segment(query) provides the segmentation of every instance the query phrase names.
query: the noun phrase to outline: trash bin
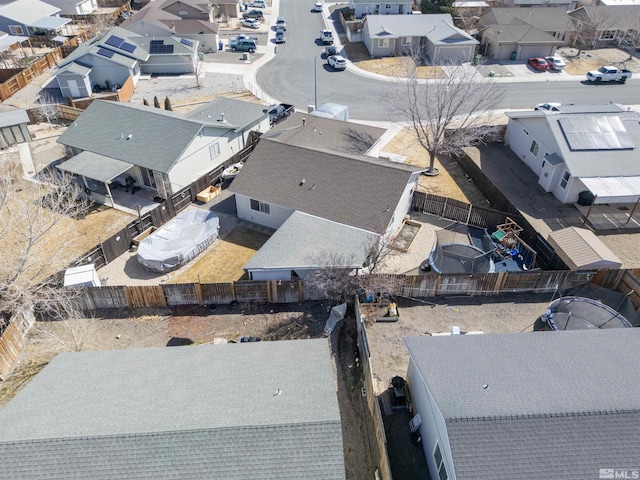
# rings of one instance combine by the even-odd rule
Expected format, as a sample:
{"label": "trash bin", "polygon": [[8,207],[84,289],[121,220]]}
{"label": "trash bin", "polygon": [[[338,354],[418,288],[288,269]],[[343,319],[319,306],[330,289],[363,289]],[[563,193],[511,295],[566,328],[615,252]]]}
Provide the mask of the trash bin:
{"label": "trash bin", "polygon": [[476,54],[474,60],[475,65],[480,65],[482,61],[482,54]]}
{"label": "trash bin", "polygon": [[218,44],[218,48],[221,52],[223,50],[224,46],[222,41],[219,41]]}
{"label": "trash bin", "polygon": [[510,58],[511,61],[515,61],[517,57],[517,52],[512,52]]}
{"label": "trash bin", "polygon": [[199,52],[199,59],[200,61],[204,61],[204,54],[203,52]]}

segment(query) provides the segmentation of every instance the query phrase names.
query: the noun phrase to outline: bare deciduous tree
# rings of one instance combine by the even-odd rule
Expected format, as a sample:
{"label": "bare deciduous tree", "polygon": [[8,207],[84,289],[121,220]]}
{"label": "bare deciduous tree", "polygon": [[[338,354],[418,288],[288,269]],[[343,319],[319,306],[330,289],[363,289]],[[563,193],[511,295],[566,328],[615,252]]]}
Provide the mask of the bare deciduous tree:
{"label": "bare deciduous tree", "polygon": [[[438,155],[454,153],[465,147],[479,143],[487,136],[493,134],[496,128],[488,124],[487,119],[497,104],[501,94],[501,87],[491,78],[482,76],[476,68],[457,64],[444,65],[445,76],[436,68],[431,68],[427,79],[417,77],[417,67],[418,61],[414,56],[414,61],[405,78],[394,84],[386,90],[383,101],[388,107],[392,118],[408,121],[415,133],[420,144],[426,151],[429,157],[428,172],[435,172],[435,160]],[[448,135],[449,131],[454,129],[455,133]]]}
{"label": "bare deciduous tree", "polygon": [[619,42],[620,47],[626,49],[629,53],[628,61],[633,59],[636,51],[640,50],[640,12],[630,13],[628,20],[630,25],[632,25],[621,38]]}
{"label": "bare deciduous tree", "polygon": [[52,127],[52,121],[56,121],[59,117],[59,113],[58,106],[55,102],[52,96],[46,93],[42,93],[39,97],[38,104],[39,105],[35,111],[38,118],[41,122],[46,121],[49,126],[50,131]]}
{"label": "bare deciduous tree", "polygon": [[69,253],[73,246],[71,219],[86,214],[88,203],[82,199],[79,185],[69,176],[54,172],[39,173],[37,182],[30,182],[21,178],[22,170],[17,153],[5,151],[3,160],[0,164],[0,250],[2,254],[0,265],[0,313],[5,318],[24,308],[57,319],[64,318],[76,309],[75,299],[79,291],[62,290],[52,275],[66,266],[60,253]]}
{"label": "bare deciduous tree", "polygon": [[371,293],[379,297],[387,297],[395,295],[394,283],[390,277],[377,274],[383,268],[388,258],[394,253],[389,247],[389,241],[387,237],[378,237],[363,245],[363,257],[366,261],[361,265],[357,265],[358,261],[355,256],[337,252],[322,252],[309,259],[319,267],[304,279],[304,281],[321,292],[329,298],[337,302],[348,301],[358,290],[367,293]]}
{"label": "bare deciduous tree", "polygon": [[200,76],[203,72],[203,62],[196,60],[196,62],[194,66],[194,71],[196,82],[197,89],[202,87],[200,80]]}
{"label": "bare deciduous tree", "polygon": [[572,46],[578,50],[577,56],[584,50],[595,48],[603,33],[613,27],[614,20],[610,13],[604,9],[591,9],[589,10],[584,10],[578,15],[572,17],[576,26],[576,30],[573,35]]}

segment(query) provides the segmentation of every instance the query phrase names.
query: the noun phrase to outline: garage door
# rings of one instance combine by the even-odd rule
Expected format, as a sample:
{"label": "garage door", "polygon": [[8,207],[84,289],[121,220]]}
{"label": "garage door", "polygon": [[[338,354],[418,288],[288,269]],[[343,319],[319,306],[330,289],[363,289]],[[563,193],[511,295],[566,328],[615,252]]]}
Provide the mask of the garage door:
{"label": "garage door", "polygon": [[512,53],[516,51],[516,47],[515,44],[501,44],[498,50],[492,57],[497,60],[509,60]]}
{"label": "garage door", "polygon": [[547,45],[531,45],[527,46],[522,46],[518,60],[526,60],[533,57],[543,57],[551,55],[553,50],[553,46]]}
{"label": "garage door", "polygon": [[472,53],[474,50],[474,46],[466,46],[464,47],[439,47],[437,51],[437,63],[448,62],[457,63],[461,63],[470,61]]}

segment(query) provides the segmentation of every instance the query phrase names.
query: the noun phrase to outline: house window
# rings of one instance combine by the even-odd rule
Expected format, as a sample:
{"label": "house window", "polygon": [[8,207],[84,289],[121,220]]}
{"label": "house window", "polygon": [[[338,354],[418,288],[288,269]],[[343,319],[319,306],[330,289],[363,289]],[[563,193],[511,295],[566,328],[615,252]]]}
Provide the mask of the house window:
{"label": "house window", "polygon": [[389,39],[378,39],[378,47],[381,48],[388,48],[389,46]]}
{"label": "house window", "polygon": [[600,40],[612,40],[616,38],[616,35],[617,31],[615,30],[606,30],[602,32],[600,36]]}
{"label": "house window", "polygon": [[269,215],[270,213],[270,208],[269,204],[258,201],[259,200],[250,199],[250,205],[252,210],[261,212],[262,213]]}
{"label": "house window", "polygon": [[386,4],[385,7],[387,9],[391,9],[391,5],[390,4]]}
{"label": "house window", "polygon": [[561,188],[565,189],[567,185],[570,178],[570,174],[569,172],[565,170],[560,184]]}
{"label": "house window", "polygon": [[409,37],[402,37],[402,45],[404,46],[411,45],[412,41],[412,37],[408,36]]}
{"label": "house window", "polygon": [[531,145],[530,150],[531,153],[533,153],[533,155],[537,157],[539,150],[539,144],[534,140]]}
{"label": "house window", "polygon": [[434,458],[436,467],[440,480],[447,480],[448,478],[444,461],[440,449],[438,442],[436,445],[434,452]]}
{"label": "house window", "polygon": [[219,142],[215,142],[209,146],[210,156],[211,159],[213,159],[220,155],[220,147]]}
{"label": "house window", "polygon": [[14,35],[24,35],[24,30],[22,26],[20,25],[9,25],[9,29],[11,34]]}

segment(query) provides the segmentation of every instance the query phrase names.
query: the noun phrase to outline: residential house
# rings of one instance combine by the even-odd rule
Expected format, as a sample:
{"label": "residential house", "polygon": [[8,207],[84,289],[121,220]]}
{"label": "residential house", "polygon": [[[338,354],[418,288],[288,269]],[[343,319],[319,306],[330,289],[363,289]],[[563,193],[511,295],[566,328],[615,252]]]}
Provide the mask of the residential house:
{"label": "residential house", "polygon": [[60,353],[6,405],[0,411],[0,454],[3,458],[2,477],[7,478],[35,479],[44,478],[126,478],[239,480],[301,478],[345,479],[342,433],[334,370],[327,339],[312,339],[249,343]]}
{"label": "residential house", "polygon": [[59,8],[61,15],[87,15],[93,13],[98,7],[98,0],[42,0],[50,5]]}
{"label": "residential house", "polygon": [[614,104],[600,105],[562,105],[559,112],[527,111],[506,113],[509,121],[503,142],[538,176],[538,183],[545,192],[550,192],[563,203],[573,203],[578,201],[581,192],[589,191],[594,195],[596,204],[607,204],[634,203],[640,199],[640,164],[638,160],[640,144],[640,116],[637,112],[627,111]]}
{"label": "residential house", "polygon": [[430,15],[367,15],[363,23],[363,40],[366,47],[372,57],[414,54],[419,53],[428,57],[430,62],[436,64],[450,62],[462,63],[470,61],[475,53],[476,46],[479,42],[462,30],[454,26],[451,14],[434,14]]}
{"label": "residential house", "polygon": [[124,84],[130,76],[135,86],[141,74],[182,74],[194,72],[197,61],[198,42],[174,36],[143,36],[115,26],[103,35],[82,44],[59,63],[57,72],[49,87],[53,88],[57,85],[64,97],[80,98],[90,96],[94,89],[116,89]]}
{"label": "residential house", "polygon": [[175,35],[185,39],[199,41],[199,51],[211,53],[217,51],[218,37],[218,24],[203,20],[185,19],[161,9],[162,2],[155,1],[148,4],[133,15],[127,18],[120,24],[120,28],[133,32],[141,36],[160,36]]}
{"label": "residential house", "polygon": [[30,120],[26,110],[22,109],[18,109],[10,111],[0,112],[0,148],[5,148],[14,144],[30,142],[32,138],[27,126],[30,122]]}
{"label": "residential house", "polygon": [[32,37],[31,36],[54,33],[72,20],[65,18],[60,18],[60,9],[54,6],[39,0],[16,0],[0,4],[0,31],[9,32],[11,35]]}
{"label": "residential house", "polygon": [[630,35],[637,35],[640,28],[640,5],[598,5],[596,6],[583,6],[569,13],[569,15],[576,24],[578,30],[585,29],[589,31],[589,35],[593,34],[595,42],[594,46],[598,47],[616,45],[621,42],[624,42],[625,38]]}
{"label": "residential house", "polygon": [[495,479],[528,480],[606,478],[602,474],[636,464],[640,438],[640,369],[640,329],[609,329],[479,335],[430,336],[403,338],[409,353],[408,380],[414,412],[419,413],[421,442],[432,479],[473,480]]}
{"label": "residential house", "polygon": [[412,14],[412,9],[413,1],[401,0],[391,0],[387,2],[373,2],[370,0],[349,0],[348,4],[348,8],[353,9],[355,18],[362,18],[368,15],[393,15]]}
{"label": "residential house", "polygon": [[[219,98],[187,116],[174,112],[146,106],[106,101],[94,101],[67,129],[57,141],[66,146],[71,158],[57,166],[62,170],[79,176],[84,187],[94,200],[116,208],[119,204],[116,196],[126,187],[137,186],[150,198],[157,197],[167,199],[210,171],[223,168],[225,162],[247,144],[252,131],[268,129],[268,115],[264,106],[256,104]],[[223,109],[228,112],[222,121],[218,112]],[[205,110],[213,113],[200,115]]]}
{"label": "residential house", "polygon": [[214,22],[214,13],[213,4],[206,0],[158,0],[162,3],[157,7],[164,11],[180,17],[181,19],[200,20],[211,22]]}
{"label": "residential house", "polygon": [[226,21],[232,18],[238,18],[238,2],[235,0],[212,0],[211,2],[213,9],[213,15],[216,20],[222,22]]}
{"label": "residential house", "polygon": [[338,120],[299,112],[295,112],[289,117],[272,128],[268,133],[264,134],[261,138],[271,138],[283,143],[307,148],[327,150],[340,154],[372,156],[376,158],[382,156],[381,147],[388,142],[394,134],[393,130],[389,131],[381,128]]}
{"label": "residential house", "polygon": [[575,25],[564,7],[528,8],[493,8],[481,15],[479,21],[478,29],[481,34],[481,51],[485,56],[498,60],[524,61],[533,57],[541,57],[553,55],[558,47],[567,45],[576,29]]}
{"label": "residential house", "polygon": [[[396,234],[408,213],[421,169],[377,158],[354,154],[338,153],[334,150],[306,147],[295,145],[322,136],[325,143],[323,131],[303,121],[302,125],[282,129],[283,140],[266,133],[230,187],[235,194],[238,218],[279,230],[244,267],[252,278],[279,280],[301,278],[320,267],[327,258],[340,259],[343,268],[358,269],[366,268],[368,251]],[[297,140],[285,137],[289,131],[296,131]],[[339,137],[338,129],[332,133],[328,130],[328,137]],[[333,120],[318,118],[326,122]]]}
{"label": "residential house", "polygon": [[576,1],[578,0],[512,0],[515,7],[530,8],[536,8],[559,7],[563,8],[567,11],[573,10],[580,5],[591,4],[589,3],[595,4],[597,0]]}

